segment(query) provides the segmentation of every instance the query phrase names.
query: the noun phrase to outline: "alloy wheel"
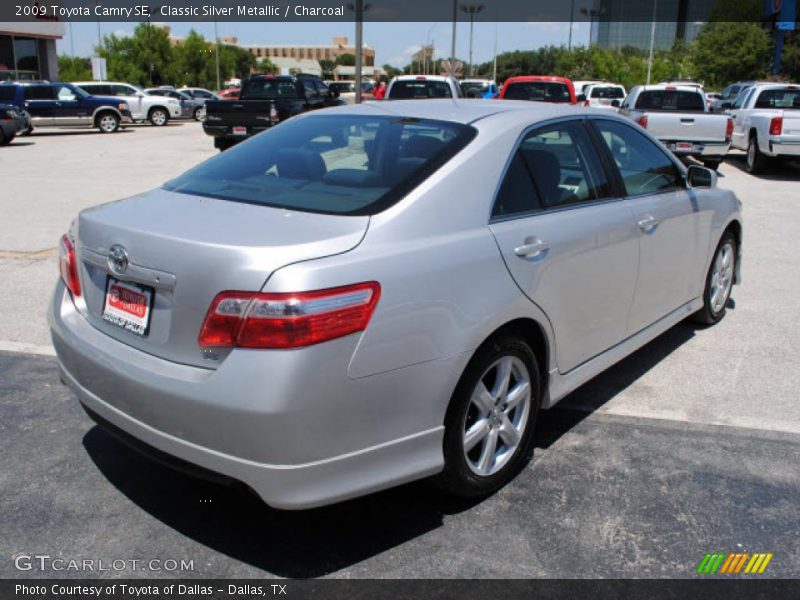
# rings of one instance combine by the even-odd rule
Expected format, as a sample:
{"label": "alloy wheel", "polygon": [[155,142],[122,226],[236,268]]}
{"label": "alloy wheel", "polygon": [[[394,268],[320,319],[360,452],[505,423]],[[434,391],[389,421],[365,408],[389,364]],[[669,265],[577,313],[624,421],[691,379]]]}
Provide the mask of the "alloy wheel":
{"label": "alloy wheel", "polygon": [[722,245],[715,258],[711,279],[709,294],[709,303],[711,308],[714,313],[719,313],[725,306],[729,297],[732,285],[734,275],[735,251],[731,243],[728,242]]}
{"label": "alloy wheel", "polygon": [[100,119],[100,128],[105,132],[110,133],[115,131],[117,127],[117,121],[114,116],[106,114],[108,115],[103,115]]}

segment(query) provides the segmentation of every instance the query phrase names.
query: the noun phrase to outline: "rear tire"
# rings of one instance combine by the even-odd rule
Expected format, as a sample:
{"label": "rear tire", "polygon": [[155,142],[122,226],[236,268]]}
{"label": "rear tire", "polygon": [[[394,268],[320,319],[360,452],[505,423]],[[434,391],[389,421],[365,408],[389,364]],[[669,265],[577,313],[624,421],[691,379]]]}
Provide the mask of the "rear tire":
{"label": "rear tire", "polygon": [[725,316],[728,300],[729,300],[736,271],[737,261],[736,239],[730,231],[726,231],[719,242],[707,274],[703,295],[704,306],[692,316],[693,320],[704,325],[712,325],[718,322]]}
{"label": "rear tire", "polygon": [[205,118],[206,110],[205,112],[205,107],[199,107],[195,109],[193,113],[193,117],[195,121],[201,121]]}
{"label": "rear tire", "polygon": [[767,164],[767,157],[762,154],[758,146],[757,136],[754,133],[750,138],[747,151],[746,160],[746,169],[748,173],[755,174],[763,172]]}
{"label": "rear tire", "polygon": [[169,116],[166,110],[160,107],[154,107],[149,111],[148,115],[148,119],[153,126],[159,126],[159,127],[167,125],[169,120]]}
{"label": "rear tire", "polygon": [[119,128],[120,120],[118,116],[112,112],[105,112],[98,115],[96,122],[96,127],[103,133],[115,133]]}
{"label": "rear tire", "polygon": [[517,337],[505,335],[489,341],[476,352],[464,372],[453,394],[446,415],[443,447],[445,464],[443,471],[432,479],[433,483],[446,492],[460,497],[477,498],[493,493],[514,478],[531,457],[534,429],[540,403],[540,377],[534,353],[526,343]]}
{"label": "rear tire", "polygon": [[16,134],[5,134],[1,129],[0,131],[0,146],[5,146],[11,143],[15,137]]}

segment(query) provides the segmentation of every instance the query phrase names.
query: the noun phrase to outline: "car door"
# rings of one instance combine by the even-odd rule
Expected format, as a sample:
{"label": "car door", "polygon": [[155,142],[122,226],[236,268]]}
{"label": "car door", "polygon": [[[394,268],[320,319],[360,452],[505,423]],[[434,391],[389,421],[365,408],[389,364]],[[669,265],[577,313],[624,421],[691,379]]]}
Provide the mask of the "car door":
{"label": "car door", "polygon": [[628,321],[629,336],[636,333],[684,305],[695,297],[705,264],[701,258],[708,249],[708,236],[712,211],[701,212],[697,202],[685,185],[683,174],[673,158],[655,142],[628,123],[616,120],[594,118],[590,121],[596,126],[599,137],[610,153],[625,191],[625,204],[630,208],[638,228],[639,248],[639,263],[636,290]]}
{"label": "car door", "polygon": [[555,353],[559,371],[567,372],[623,340],[626,335],[628,314],[635,290],[638,258],[638,233],[629,208],[620,197],[616,198],[600,161],[598,147],[591,141],[582,119],[571,119],[535,128],[527,132],[511,156],[494,204],[490,226],[509,271],[520,288],[548,317],[556,338]]}
{"label": "car door", "polygon": [[303,87],[307,105],[307,110],[312,110],[323,107],[324,102],[317,87],[316,87],[312,78],[303,78],[301,81]]}
{"label": "car door", "polygon": [[24,108],[30,114],[32,122],[34,126],[50,126],[54,125],[57,97],[57,93],[55,87],[50,85],[30,85],[28,86],[23,86],[24,94]]}
{"label": "car door", "polygon": [[144,103],[144,95],[139,93],[134,87],[121,84],[111,84],[111,95],[118,98],[123,102],[127,102],[133,119],[138,120],[143,119],[147,116]]}
{"label": "car door", "polygon": [[77,89],[61,84],[52,85],[56,95],[56,105],[54,111],[54,124],[66,126],[83,124],[91,120],[91,114],[89,108],[81,102],[82,97],[78,93]]}

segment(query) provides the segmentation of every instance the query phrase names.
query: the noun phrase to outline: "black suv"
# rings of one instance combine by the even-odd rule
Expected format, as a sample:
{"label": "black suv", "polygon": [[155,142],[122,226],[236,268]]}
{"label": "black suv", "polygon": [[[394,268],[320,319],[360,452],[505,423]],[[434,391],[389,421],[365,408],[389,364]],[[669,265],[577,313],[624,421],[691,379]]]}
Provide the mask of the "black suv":
{"label": "black suv", "polygon": [[224,150],[239,142],[297,114],[311,110],[332,106],[345,105],[344,101],[340,100],[338,91],[332,90],[317,76],[306,74],[292,76],[253,74],[243,82],[240,98],[236,100],[206,101],[206,117],[203,123],[204,132],[214,138],[215,147]]}

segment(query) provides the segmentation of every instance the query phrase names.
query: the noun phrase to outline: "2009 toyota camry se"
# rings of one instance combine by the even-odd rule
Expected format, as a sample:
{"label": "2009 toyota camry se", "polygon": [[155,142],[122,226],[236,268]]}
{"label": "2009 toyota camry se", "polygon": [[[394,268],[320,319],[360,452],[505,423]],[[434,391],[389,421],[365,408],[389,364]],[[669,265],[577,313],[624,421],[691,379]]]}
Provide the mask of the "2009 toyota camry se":
{"label": "2009 toyota camry se", "polygon": [[605,111],[527,102],[437,100],[343,107],[299,116],[245,142],[152,191],[83,211],[61,241],[60,272],[49,319],[62,376],[95,420],[134,443],[179,463],[247,484],[273,507],[302,508],[327,504],[430,475],[449,492],[473,497],[490,493],[509,481],[529,459],[537,413],[689,315],[709,325],[724,317],[732,284],[739,280],[742,232],[739,200],[730,192],[716,188],[716,174],[700,166],[684,167],[642,128]]}

